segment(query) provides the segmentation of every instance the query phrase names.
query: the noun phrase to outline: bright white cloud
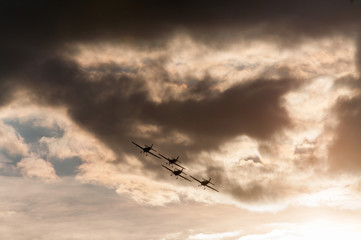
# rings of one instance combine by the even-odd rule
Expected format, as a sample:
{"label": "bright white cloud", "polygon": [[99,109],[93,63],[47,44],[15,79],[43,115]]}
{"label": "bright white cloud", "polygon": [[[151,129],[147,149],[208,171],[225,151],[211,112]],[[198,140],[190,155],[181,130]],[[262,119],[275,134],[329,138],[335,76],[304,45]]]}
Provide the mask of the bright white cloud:
{"label": "bright white cloud", "polygon": [[239,240],[302,240],[303,238],[298,233],[291,230],[285,229],[276,229],[271,232],[263,234],[250,234],[246,236],[244,236],[238,239]]}
{"label": "bright white cloud", "polygon": [[81,158],[85,161],[110,161],[115,160],[115,156],[113,152],[107,148],[102,143],[92,136],[84,131],[73,125],[71,125],[64,129],[64,134],[61,138],[49,137],[42,137],[39,142],[41,144],[47,146],[49,152],[49,156],[56,157],[61,159],[73,157],[77,156]]}
{"label": "bright white cloud", "polygon": [[277,228],[269,232],[264,233],[260,234],[248,234],[237,239],[239,240],[312,240],[327,239],[331,240],[348,239],[353,240],[360,239],[361,235],[361,231],[359,229],[359,224],[355,223],[349,223],[335,222],[334,219],[314,219],[303,223],[295,224],[287,224],[289,225],[282,228]]}
{"label": "bright white cloud", "polygon": [[[0,111],[0,119],[10,119],[19,121],[19,122],[27,125],[29,121],[34,127],[41,127],[48,128],[50,132],[53,129],[58,129],[64,132],[63,136],[59,137],[42,137],[39,142],[39,143],[47,148],[46,154],[50,157],[55,157],[62,159],[77,156],[81,158],[85,161],[111,161],[115,159],[115,154],[102,143],[89,133],[77,126],[69,117],[65,108],[53,108],[34,104],[28,92],[19,91],[20,97],[6,107],[3,107]],[[22,141],[21,137],[15,133],[15,131],[12,127],[1,124],[0,129],[6,129],[9,133],[7,137],[8,144],[12,143],[15,144]],[[26,155],[27,145],[23,143],[21,145],[22,155]],[[13,151],[18,148],[12,147]],[[0,134],[0,141],[2,139]],[[41,154],[44,152],[38,152]]]}
{"label": "bright white cloud", "polygon": [[208,233],[210,234],[201,233],[189,236],[188,239],[189,240],[211,240],[228,239],[232,238],[239,236],[244,232],[242,231],[231,231],[233,232],[215,233]]}
{"label": "bright white cloud", "polygon": [[[284,48],[270,42],[256,41],[250,42],[241,38],[233,43],[219,48],[215,48],[194,40],[185,33],[178,33],[171,38],[164,48],[153,49],[133,48],[126,45],[110,43],[94,44],[78,44],[79,54],[70,56],[86,68],[106,63],[112,63],[132,70],[126,74],[142,76],[149,80],[146,84],[154,101],[163,101],[162,96],[170,96],[179,99],[183,99],[184,95],[193,84],[199,79],[210,77],[218,81],[216,88],[224,90],[237,83],[255,79],[260,76],[268,78],[290,77],[290,74],[298,79],[312,79],[324,76],[331,76],[335,78],[355,73],[354,57],[356,50],[352,39],[344,37],[325,38],[318,41],[306,41],[297,48]],[[163,82],[164,74],[166,74],[168,81]],[[161,62],[162,70],[158,67],[157,62]]]}
{"label": "bright white cloud", "polygon": [[56,174],[55,170],[51,163],[44,160],[44,159],[33,157],[29,157],[27,158],[23,158],[18,164],[17,162],[17,167],[19,167],[24,176],[32,178],[38,178],[46,182],[55,182],[60,181],[60,179]]}
{"label": "bright white cloud", "polygon": [[80,181],[103,185],[117,190],[115,191],[120,194],[126,194],[132,197],[137,202],[140,204],[151,205],[162,205],[173,202],[179,202],[179,197],[177,193],[171,189],[174,187],[169,183],[165,183],[153,180],[145,176],[137,175],[117,169],[114,165],[105,163],[97,162],[99,163],[84,163],[78,168],[81,172],[77,177]]}
{"label": "bright white cloud", "polygon": [[29,152],[28,147],[24,142],[23,138],[18,134],[16,132],[13,128],[3,123],[0,118],[0,151],[6,151],[8,154],[13,155],[25,155]]}

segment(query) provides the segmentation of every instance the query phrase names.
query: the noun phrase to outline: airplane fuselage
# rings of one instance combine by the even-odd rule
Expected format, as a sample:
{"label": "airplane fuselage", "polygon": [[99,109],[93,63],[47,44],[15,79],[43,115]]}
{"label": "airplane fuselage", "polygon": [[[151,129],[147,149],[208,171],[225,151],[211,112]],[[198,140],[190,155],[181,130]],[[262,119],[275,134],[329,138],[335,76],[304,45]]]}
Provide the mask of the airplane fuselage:
{"label": "airplane fuselage", "polygon": [[201,182],[201,185],[205,186],[209,184],[208,183],[211,181],[205,180]]}
{"label": "airplane fuselage", "polygon": [[144,148],[143,149],[144,152],[149,152],[151,149],[151,147],[146,147]]}

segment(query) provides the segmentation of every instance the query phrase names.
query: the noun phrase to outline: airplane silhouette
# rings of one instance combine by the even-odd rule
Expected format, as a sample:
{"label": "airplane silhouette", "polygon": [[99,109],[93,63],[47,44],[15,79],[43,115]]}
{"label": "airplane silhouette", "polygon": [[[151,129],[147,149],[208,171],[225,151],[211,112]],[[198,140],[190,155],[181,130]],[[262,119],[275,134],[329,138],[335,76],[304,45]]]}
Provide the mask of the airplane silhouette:
{"label": "airplane silhouette", "polygon": [[141,153],[145,153],[147,157],[148,153],[160,159],[161,158],[150,151],[152,150],[156,152],[156,150],[152,148],[153,146],[153,144],[150,146],[145,145],[145,147],[142,147],[136,143],[132,141],[132,143],[141,149],[143,150],[139,152]]}
{"label": "airplane silhouette", "polygon": [[173,170],[163,165],[162,166],[171,172],[172,172],[171,177],[173,173],[176,177],[177,179],[179,175],[179,177],[181,177],[186,180],[190,182],[192,181],[187,178],[181,175],[182,173],[186,175],[188,175],[183,172],[184,168],[180,169],[182,170],[177,169]]}
{"label": "airplane silhouette", "polygon": [[204,186],[204,190],[206,186],[207,187],[217,192],[219,192],[218,190],[208,185],[209,184],[210,184],[214,185],[215,184],[211,182],[211,178],[208,179],[210,180],[203,179],[203,181],[201,181],[194,177],[190,175],[190,177],[199,182],[201,184],[197,186],[199,187],[200,186]]}
{"label": "airplane silhouette", "polygon": [[160,154],[158,154],[169,162],[166,164],[173,166],[173,165],[177,165],[179,167],[183,169],[186,169],[177,163],[180,163],[179,159],[178,161],[179,156],[176,157],[178,158],[170,158],[163,156],[165,155]]}

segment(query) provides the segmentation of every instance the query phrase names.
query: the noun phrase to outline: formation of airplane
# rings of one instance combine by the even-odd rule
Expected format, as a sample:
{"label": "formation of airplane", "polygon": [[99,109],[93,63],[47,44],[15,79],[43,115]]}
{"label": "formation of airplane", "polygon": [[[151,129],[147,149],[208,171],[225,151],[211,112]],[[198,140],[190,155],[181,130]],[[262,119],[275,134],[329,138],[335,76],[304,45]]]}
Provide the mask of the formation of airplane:
{"label": "formation of airplane", "polygon": [[[174,169],[169,168],[166,166],[162,164],[162,166],[166,169],[171,172],[171,176],[174,175],[178,180],[178,177],[180,177],[190,182],[192,181],[183,175],[188,175],[182,170],[186,169],[183,166],[179,165],[180,161],[179,160],[178,161],[179,157],[178,155],[177,158],[170,158],[163,155],[159,153],[158,155],[157,155],[150,151],[158,152],[154,149],[153,148],[153,143],[151,146],[145,145],[145,147],[143,147],[136,143],[132,141],[132,143],[136,146],[141,149],[140,153],[145,153],[146,155],[150,154],[155,157],[160,159],[162,158],[168,161],[166,164],[173,168],[174,164],[175,165],[181,169],[176,168]],[[207,187],[217,192],[219,192],[218,190],[210,186],[209,185],[209,184],[213,185],[215,184],[211,182],[211,178],[209,178],[209,180],[202,178],[203,180],[202,181],[190,175],[189,175],[191,178],[200,183],[201,184],[197,186],[203,186],[205,190],[206,186]]]}

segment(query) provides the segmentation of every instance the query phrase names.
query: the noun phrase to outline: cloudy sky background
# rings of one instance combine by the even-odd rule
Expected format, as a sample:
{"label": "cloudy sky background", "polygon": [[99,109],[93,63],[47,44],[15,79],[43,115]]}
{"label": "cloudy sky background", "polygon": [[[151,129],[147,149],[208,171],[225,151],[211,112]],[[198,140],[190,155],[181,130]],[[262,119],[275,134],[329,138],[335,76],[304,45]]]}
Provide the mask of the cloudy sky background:
{"label": "cloudy sky background", "polygon": [[[180,2],[146,1],[105,1],[47,2],[1,1],[0,6],[0,194],[0,235],[7,239],[229,239],[248,240],[273,239],[360,239],[361,187],[361,124],[361,42],[360,38],[361,2],[341,0],[293,1],[184,1]],[[162,166],[163,160],[141,154],[131,141],[151,145],[164,156],[179,157],[188,174],[200,178],[211,178],[219,192],[198,188],[196,183],[173,178]]]}

